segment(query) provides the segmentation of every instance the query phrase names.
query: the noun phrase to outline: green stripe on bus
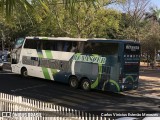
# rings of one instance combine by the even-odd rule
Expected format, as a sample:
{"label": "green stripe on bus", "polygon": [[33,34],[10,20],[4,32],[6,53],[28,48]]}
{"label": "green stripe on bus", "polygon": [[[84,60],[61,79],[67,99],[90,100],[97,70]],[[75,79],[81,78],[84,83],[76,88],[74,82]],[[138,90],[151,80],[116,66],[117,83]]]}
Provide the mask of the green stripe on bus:
{"label": "green stripe on bus", "polygon": [[41,58],[43,58],[43,54],[42,53],[38,53],[38,57]]}
{"label": "green stripe on bus", "polygon": [[52,75],[54,76],[57,72],[58,74],[57,70],[58,69],[51,69]]}
{"label": "green stripe on bus", "polygon": [[[102,64],[98,64],[98,74],[97,78],[93,84],[91,84],[91,87],[92,89],[97,87],[99,83],[100,78],[101,80],[102,70]],[[96,54],[91,54],[94,56],[99,56]]]}
{"label": "green stripe on bus", "polygon": [[42,67],[43,72],[45,79],[49,79],[50,80],[51,79],[47,68]]}
{"label": "green stripe on bus", "polygon": [[[117,90],[118,93],[120,90],[120,88],[117,82],[113,80],[109,80],[110,85],[111,83],[114,84]],[[105,89],[105,87],[108,82],[109,81],[105,81],[103,85],[102,91],[106,90]],[[114,92],[115,92],[115,91],[114,90]]]}
{"label": "green stripe on bus", "polygon": [[[49,73],[47,68],[43,67],[42,68],[43,74],[45,79],[47,79],[51,80]],[[38,52],[37,53],[39,58],[44,58],[43,53],[41,52],[42,53]]]}
{"label": "green stripe on bus", "polygon": [[101,80],[102,68],[102,64],[98,64],[99,73],[98,71],[99,74],[97,78],[93,84],[91,84],[91,87],[92,89],[97,87],[99,83],[100,78]]}
{"label": "green stripe on bus", "polygon": [[133,83],[134,81],[134,80],[133,76],[128,76],[124,79],[128,80],[126,79],[131,79]]}
{"label": "green stripe on bus", "polygon": [[101,79],[102,75],[101,77],[102,73],[102,64],[98,64],[99,68],[99,79]]}
{"label": "green stripe on bus", "polygon": [[52,59],[53,59],[52,52],[49,50],[45,50],[46,56],[47,58]]}
{"label": "green stripe on bus", "polygon": [[47,40],[48,40],[48,37],[44,37],[40,39]]}
{"label": "green stripe on bus", "polygon": [[37,51],[38,56],[39,58],[43,58],[43,54],[44,53],[40,52]]}

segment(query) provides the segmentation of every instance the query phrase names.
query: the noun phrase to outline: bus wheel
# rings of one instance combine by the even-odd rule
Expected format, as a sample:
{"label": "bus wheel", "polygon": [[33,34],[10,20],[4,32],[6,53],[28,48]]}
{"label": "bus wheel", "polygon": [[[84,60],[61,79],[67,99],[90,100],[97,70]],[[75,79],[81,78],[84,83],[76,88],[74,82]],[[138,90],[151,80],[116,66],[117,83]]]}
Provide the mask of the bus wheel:
{"label": "bus wheel", "polygon": [[3,67],[0,67],[0,71],[3,71]]}
{"label": "bus wheel", "polygon": [[76,89],[76,87],[77,89],[79,85],[78,80],[76,77],[73,76],[69,78],[69,84],[71,87]]}
{"label": "bus wheel", "polygon": [[27,77],[28,75],[27,69],[26,68],[22,68],[21,73],[21,74],[23,77]]}
{"label": "bus wheel", "polygon": [[81,83],[81,88],[86,91],[89,91],[91,89],[91,85],[88,79],[83,79]]}

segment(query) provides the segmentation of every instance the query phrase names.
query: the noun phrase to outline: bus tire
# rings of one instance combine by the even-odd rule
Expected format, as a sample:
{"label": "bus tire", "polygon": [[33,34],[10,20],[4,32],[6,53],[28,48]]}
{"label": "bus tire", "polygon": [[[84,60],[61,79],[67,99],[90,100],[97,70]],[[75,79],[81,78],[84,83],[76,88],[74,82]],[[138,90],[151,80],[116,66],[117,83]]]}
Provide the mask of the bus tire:
{"label": "bus tire", "polygon": [[81,88],[86,91],[90,91],[91,87],[91,85],[88,79],[86,78],[82,80],[81,84]]}
{"label": "bus tire", "polygon": [[79,84],[77,77],[73,76],[72,75],[69,79],[69,83],[70,87],[74,88],[74,89],[78,88]]}
{"label": "bus tire", "polygon": [[22,68],[21,73],[22,76],[24,77],[28,77],[28,73],[26,68]]}
{"label": "bus tire", "polygon": [[3,71],[3,67],[0,67],[0,71]]}

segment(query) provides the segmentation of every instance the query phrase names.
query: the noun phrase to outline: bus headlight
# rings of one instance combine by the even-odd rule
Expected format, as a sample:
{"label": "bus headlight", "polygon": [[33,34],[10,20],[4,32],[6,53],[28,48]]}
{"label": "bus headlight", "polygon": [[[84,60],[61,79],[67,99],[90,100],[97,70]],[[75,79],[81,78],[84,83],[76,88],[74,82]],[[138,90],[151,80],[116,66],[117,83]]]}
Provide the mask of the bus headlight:
{"label": "bus headlight", "polygon": [[122,91],[124,89],[124,85],[122,85]]}
{"label": "bus headlight", "polygon": [[122,80],[124,84],[126,79],[124,77]]}

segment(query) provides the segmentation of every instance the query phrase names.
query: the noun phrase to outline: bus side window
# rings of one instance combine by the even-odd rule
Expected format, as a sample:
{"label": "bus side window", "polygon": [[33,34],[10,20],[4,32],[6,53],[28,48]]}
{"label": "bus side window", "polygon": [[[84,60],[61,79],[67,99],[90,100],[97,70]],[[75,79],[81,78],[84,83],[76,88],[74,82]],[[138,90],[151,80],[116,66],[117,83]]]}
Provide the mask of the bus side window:
{"label": "bus side window", "polygon": [[43,41],[43,49],[46,50],[56,50],[54,51],[58,50],[56,48],[56,41]]}
{"label": "bus side window", "polygon": [[93,43],[86,42],[84,46],[84,53],[92,54],[93,52]]}
{"label": "bus side window", "polygon": [[42,44],[41,46],[41,41],[38,40],[36,41],[37,45],[37,49],[36,47],[37,50],[41,50]]}
{"label": "bus side window", "polygon": [[84,46],[85,42],[77,42],[78,49],[77,52],[83,53],[84,51]]}
{"label": "bus side window", "polygon": [[57,41],[53,41],[51,42],[52,44],[52,50],[55,50],[56,52],[57,48]]}
{"label": "bus side window", "polygon": [[63,44],[63,51],[69,52],[72,45],[72,42],[68,41],[64,41]]}
{"label": "bus side window", "polygon": [[63,45],[62,41],[57,41],[57,51],[62,51]]}
{"label": "bus side window", "polygon": [[44,40],[45,41],[41,41],[43,51],[44,50],[48,50],[48,46],[46,41]]}
{"label": "bus side window", "polygon": [[70,52],[77,52],[78,50],[78,46],[76,41],[72,42],[72,43],[71,47]]}
{"label": "bus side window", "polygon": [[25,43],[24,48],[36,49],[36,41],[31,39],[26,39]]}
{"label": "bus side window", "polygon": [[93,53],[95,54],[108,55],[117,55],[118,53],[118,43],[95,43],[95,45],[92,45],[93,49]]}
{"label": "bus side window", "polygon": [[43,49],[46,50],[53,50],[52,46],[53,48],[52,43],[52,41],[48,41],[44,40],[43,42],[42,40],[43,45]]}

